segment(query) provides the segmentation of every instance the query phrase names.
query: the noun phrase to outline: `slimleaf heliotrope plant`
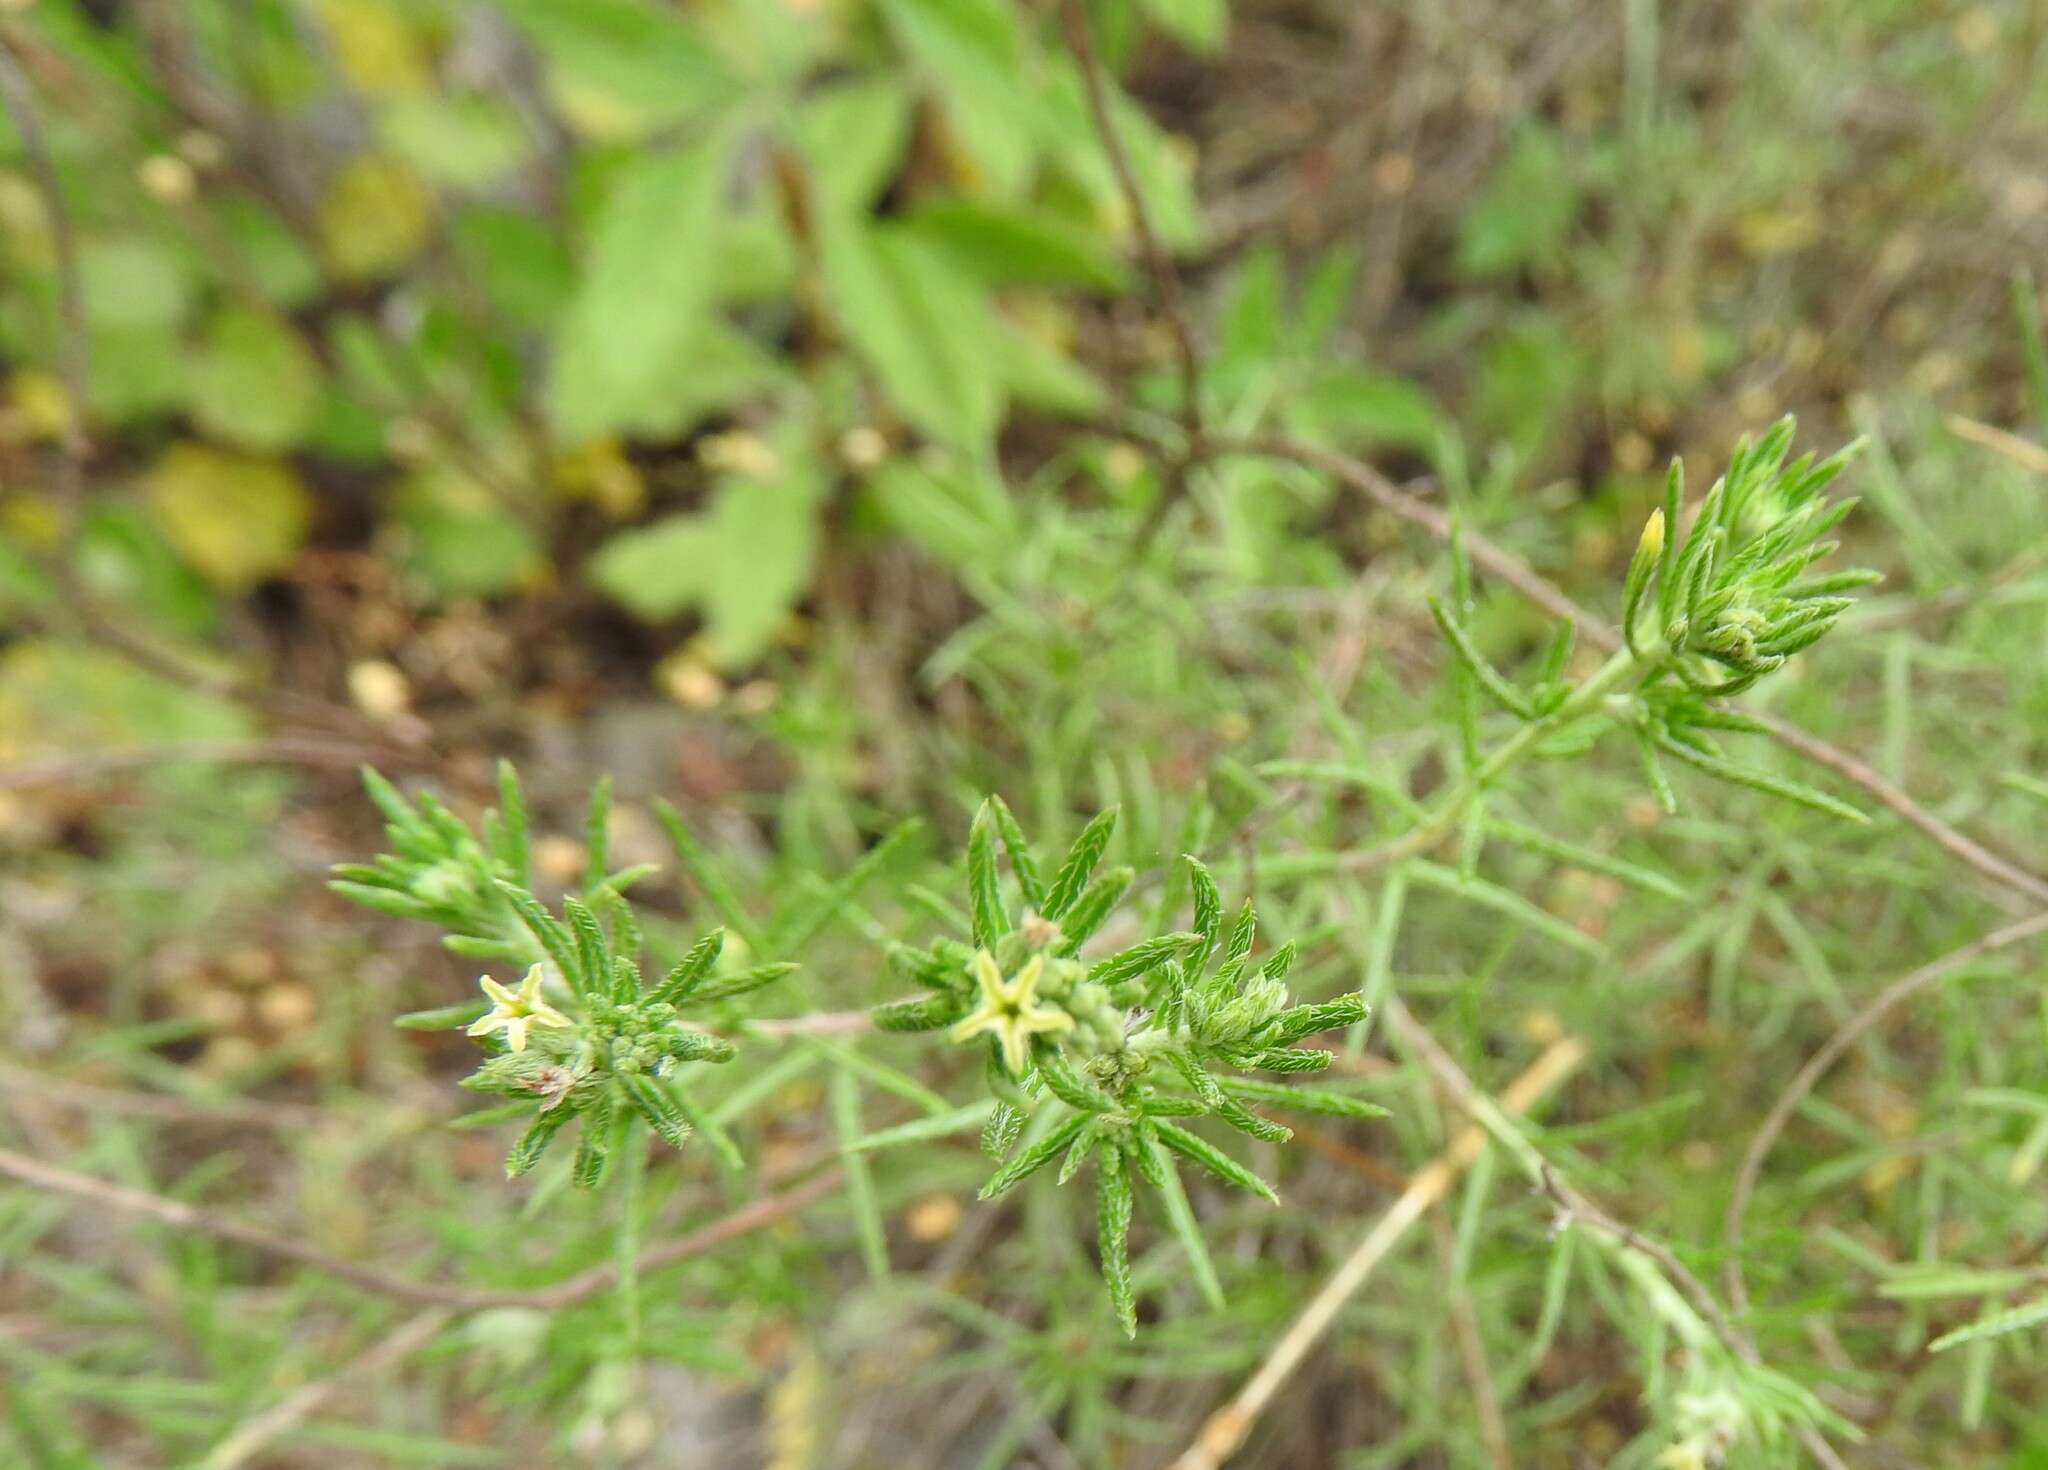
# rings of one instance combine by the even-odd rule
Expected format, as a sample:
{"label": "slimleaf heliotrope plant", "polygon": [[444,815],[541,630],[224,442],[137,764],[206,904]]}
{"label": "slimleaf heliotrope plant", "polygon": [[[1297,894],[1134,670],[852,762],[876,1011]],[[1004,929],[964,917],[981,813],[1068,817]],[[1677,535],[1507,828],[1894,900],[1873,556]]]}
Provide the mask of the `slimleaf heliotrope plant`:
{"label": "slimleaf heliotrope plant", "polygon": [[[1304,1043],[1367,1017],[1362,993],[1301,1003],[1288,992],[1294,945],[1256,955],[1259,921],[1250,902],[1229,915],[1211,871],[1191,853],[1168,873],[1159,930],[1105,948],[1096,941],[1140,881],[1131,867],[1104,866],[1118,818],[1113,808],[1092,818],[1055,865],[1043,863],[1002,798],[990,794],[974,814],[965,849],[966,908],[953,932],[919,945],[890,940],[882,967],[912,992],[872,1009],[872,1026],[979,1056],[980,1099],[870,1134],[842,1131],[851,1179],[867,1177],[852,1156],[978,1129],[994,1165],[980,1192],[990,1199],[1049,1169],[1060,1183],[1092,1176],[1100,1268],[1121,1327],[1135,1332],[1139,1305],[1128,1240],[1141,1183],[1151,1191],[1203,1297],[1219,1305],[1223,1294],[1180,1172],[1186,1164],[1235,1189],[1274,1201],[1274,1188],[1202,1130],[1220,1126],[1272,1144],[1290,1137],[1271,1109],[1367,1120],[1384,1111],[1337,1089],[1274,1080],[1327,1069],[1334,1053]],[[412,1028],[465,1029],[484,1054],[463,1085],[504,1097],[503,1116],[524,1121],[507,1172],[530,1170],[556,1138],[575,1126],[574,1180],[598,1186],[613,1154],[643,1126],[678,1148],[700,1135],[726,1165],[745,1167],[738,1145],[691,1093],[697,1069],[731,1061],[748,1019],[732,1004],[788,974],[795,956],[890,864],[916,826],[904,823],[835,881],[818,881],[765,930],[746,914],[710,851],[662,807],[681,865],[742,941],[729,946],[722,928],[662,952],[670,964],[649,968],[649,946],[629,891],[653,868],[607,868],[608,787],[592,795],[583,880],[552,909],[533,889],[524,797],[509,765],[478,833],[428,793],[408,798],[372,772],[365,784],[387,821],[388,855],[336,870],[334,887],[357,902],[441,927],[447,947],[490,964],[476,1000],[400,1019]],[[1830,632],[1874,573],[1817,571],[1850,504],[1822,496],[1851,453],[1789,461],[1790,420],[1738,451],[1688,520],[1675,466],[1623,580],[1621,647],[1588,673],[1572,676],[1574,627],[1561,624],[1530,683],[1517,682],[1487,659],[1470,632],[1471,576],[1460,535],[1451,536],[1451,598],[1430,605],[1449,647],[1459,761],[1426,798],[1390,781],[1375,784],[1384,830],[1352,857],[1391,870],[1381,927],[1399,926],[1402,884],[1480,885],[1496,907],[1575,939],[1537,906],[1476,879],[1481,853],[1496,840],[1671,894],[1669,878],[1512,819],[1501,810],[1507,779],[1527,761],[1578,758],[1611,731],[1634,739],[1658,798],[1674,805],[1667,759],[1812,809],[1859,820],[1862,814],[1823,792],[1728,757],[1717,737],[1762,728],[1728,703]],[[925,891],[906,887],[907,911],[955,912]],[[1458,873],[1426,860],[1454,835],[1461,840]],[[1503,738],[1488,724],[1488,703],[1514,722]]]}

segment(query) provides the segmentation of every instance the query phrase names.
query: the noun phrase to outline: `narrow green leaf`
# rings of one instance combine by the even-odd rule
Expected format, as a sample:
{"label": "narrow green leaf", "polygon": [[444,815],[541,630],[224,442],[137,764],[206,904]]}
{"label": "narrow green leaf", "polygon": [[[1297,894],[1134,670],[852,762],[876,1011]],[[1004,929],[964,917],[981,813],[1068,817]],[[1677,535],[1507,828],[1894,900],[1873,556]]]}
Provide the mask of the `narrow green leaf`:
{"label": "narrow green leaf", "polygon": [[1009,916],[1002,902],[996,856],[996,822],[991,799],[985,799],[973,818],[967,848],[967,868],[973,941],[978,947],[990,948],[1010,930]]}
{"label": "narrow green leaf", "polygon": [[1099,814],[1086,825],[1070,849],[1045,897],[1042,916],[1056,921],[1061,919],[1080,897],[1106,848],[1118,818],[1117,808],[1112,807]]}
{"label": "narrow green leaf", "polygon": [[698,940],[655,988],[649,999],[678,1005],[690,997],[697,986],[710,974],[723,947],[725,932],[723,928],[715,928]]}
{"label": "narrow green leaf", "polygon": [[1968,1343],[2007,1335],[2028,1329],[2048,1320],[2048,1296],[1984,1317],[1977,1322],[1938,1337],[1929,1346],[1929,1352],[1940,1352]]}
{"label": "narrow green leaf", "polygon": [[864,1134],[845,1144],[846,1149],[853,1152],[871,1152],[949,1137],[991,1123],[998,1108],[1004,1105],[990,1098],[937,1115],[918,1118],[902,1124]]}
{"label": "narrow green leaf", "polygon": [[1870,819],[1865,813],[1825,793],[1791,780],[1740,766],[1707,754],[1661,733],[1656,738],[1657,748],[1706,773],[1729,783],[1743,786],[1861,825],[1868,824]]}
{"label": "narrow green leaf", "polygon": [[1223,1291],[1198,1223],[1179,1179],[1176,1166],[1166,1149],[1156,1138],[1147,1136],[1138,1159],[1139,1167],[1162,1200],[1171,1226],[1187,1258],[1190,1271],[1205,1302],[1214,1310],[1222,1310],[1226,1304]]}
{"label": "narrow green leaf", "polygon": [[1279,1197],[1266,1182],[1216,1147],[1180,1126],[1164,1119],[1152,1119],[1149,1126],[1162,1143],[1196,1163],[1227,1184],[1257,1195],[1276,1205]]}
{"label": "narrow green leaf", "polygon": [[1102,1271],[1117,1317],[1127,1337],[1136,1337],[1136,1303],[1128,1250],[1128,1234],[1133,1211],[1133,1192],[1122,1152],[1112,1146],[1098,1149],[1097,1203],[1098,1207],[1098,1237]]}
{"label": "narrow green leaf", "polygon": [[834,1125],[840,1143],[847,1184],[847,1197],[866,1269],[872,1280],[883,1280],[890,1274],[887,1237],[869,1165],[856,1145],[861,1137],[858,1085],[851,1072],[834,1072],[831,1083],[831,1108]]}
{"label": "narrow green leaf", "polygon": [[684,822],[679,812],[665,800],[656,799],[654,806],[657,818],[665,829],[684,871],[717,912],[724,924],[741,938],[752,952],[759,953],[766,947],[763,936],[741,904],[735,889],[719,864]]}
{"label": "narrow green leaf", "polygon": [[1009,857],[1012,873],[1016,878],[1026,903],[1035,911],[1040,910],[1045,900],[1045,887],[1034,856],[1017,820],[999,795],[991,795],[988,799],[997,828]]}
{"label": "narrow green leaf", "polygon": [[1078,1114],[1059,1125],[1043,1139],[1027,1147],[996,1170],[980,1189],[978,1197],[986,1201],[1005,1191],[1058,1157],[1089,1122],[1090,1114]]}
{"label": "narrow green leaf", "polygon": [[1432,597],[1427,600],[1430,611],[1458,659],[1477,680],[1481,688],[1505,709],[1525,720],[1534,718],[1535,712],[1526,695],[1497,671],[1478,649],[1460,623],[1449,615],[1438,599]]}

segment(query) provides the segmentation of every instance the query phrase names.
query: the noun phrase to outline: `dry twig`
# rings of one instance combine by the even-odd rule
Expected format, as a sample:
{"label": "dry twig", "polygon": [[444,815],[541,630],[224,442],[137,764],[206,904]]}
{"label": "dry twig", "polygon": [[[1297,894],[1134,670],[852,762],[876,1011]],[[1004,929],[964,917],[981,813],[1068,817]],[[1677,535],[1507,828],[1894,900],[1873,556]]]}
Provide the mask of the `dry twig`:
{"label": "dry twig", "polygon": [[[411,1279],[334,1256],[295,1239],[275,1235],[175,1200],[64,1169],[12,1150],[0,1149],[0,1176],[93,1205],[207,1235],[328,1274],[378,1295],[464,1312],[506,1307],[556,1310],[580,1303],[612,1288],[619,1275],[617,1262],[606,1262],[543,1288],[467,1288]],[[832,1192],[843,1178],[843,1170],[835,1165],[788,1189],[763,1198],[696,1229],[651,1247],[641,1257],[637,1268],[644,1274],[688,1259],[783,1220]]]}
{"label": "dry twig", "polygon": [[[1486,1146],[1487,1131],[1475,1123],[1458,1134],[1440,1155],[1416,1174],[1404,1191],[1298,1315],[1236,1395],[1210,1417],[1173,1466],[1173,1470],[1217,1470],[1241,1447],[1257,1420],[1295,1370],[1330,1329],[1338,1313],[1407,1232],[1439,1200]],[[1553,1044],[1502,1093],[1499,1106],[1511,1114],[1527,1111],[1558,1085],[1588,1055],[1584,1043],[1570,1036]]]}
{"label": "dry twig", "polygon": [[1723,1224],[1723,1238],[1727,1253],[1723,1280],[1732,1306],[1738,1313],[1747,1312],[1748,1296],[1741,1257],[1747,1213],[1765,1161],[1789,1121],[1826,1072],[1860,1038],[1900,1004],[1992,954],[2048,932],[2048,913],[2040,913],[1992,932],[1912,971],[1879,993],[1843,1025],[1816,1051],[1777,1099],[1750,1144],[1739,1169]]}

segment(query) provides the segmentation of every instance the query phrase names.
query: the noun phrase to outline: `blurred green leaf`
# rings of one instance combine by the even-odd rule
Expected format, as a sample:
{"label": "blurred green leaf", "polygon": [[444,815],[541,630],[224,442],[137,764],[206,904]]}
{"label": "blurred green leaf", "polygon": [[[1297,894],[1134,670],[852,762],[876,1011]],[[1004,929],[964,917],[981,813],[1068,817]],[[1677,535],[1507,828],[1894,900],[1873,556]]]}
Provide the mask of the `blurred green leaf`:
{"label": "blurred green leaf", "polygon": [[215,314],[187,370],[187,403],[194,422],[214,437],[250,450],[273,451],[289,448],[300,439],[317,405],[321,386],[319,365],[292,325],[261,309],[231,303]]}
{"label": "blurred green leaf", "polygon": [[919,207],[906,219],[907,228],[942,250],[983,283],[994,286],[1020,284],[1055,286],[1077,285],[1108,293],[1126,289],[1133,278],[1129,267],[1099,237],[1048,212],[952,197],[938,199]]}
{"label": "blurred green leaf", "polygon": [[559,332],[548,397],[549,417],[560,440],[571,445],[624,425],[649,407],[681,347],[706,320],[711,304],[712,262],[722,215],[728,148],[722,133],[690,149],[644,154],[626,165],[593,225],[583,275]]}
{"label": "blurred green leaf", "polygon": [[956,149],[956,164],[975,176],[973,182],[998,197],[1013,197],[1024,187],[1046,126],[1045,109],[1026,81],[1031,71],[1016,10],[1004,0],[880,0],[879,6],[898,42],[915,60],[938,92]]}
{"label": "blurred green leaf", "polygon": [[431,199],[424,185],[408,167],[394,158],[369,153],[349,162],[333,177],[318,204],[319,231],[329,264],[343,279],[366,279],[381,276],[405,264],[426,244],[431,224]]}
{"label": "blurred green leaf", "polygon": [[1143,8],[1154,23],[1192,50],[1206,54],[1219,52],[1227,38],[1229,25],[1228,0],[1143,0]]}
{"label": "blurred green leaf", "polygon": [[1002,397],[998,370],[989,346],[997,327],[980,290],[941,254],[900,228],[842,215],[826,215],[819,220],[822,261],[830,301],[854,345],[903,415],[931,437],[974,448],[988,442],[999,419]]}
{"label": "blurred green leaf", "polygon": [[252,732],[249,717],[227,701],[188,690],[137,668],[123,656],[100,648],[48,639],[28,639],[0,648],[0,755],[16,756],[33,752],[68,752],[184,740],[241,738]]}
{"label": "blurred green leaf", "polygon": [[634,138],[724,101],[736,88],[727,64],[676,9],[652,0],[579,0],[573,5],[554,0],[505,0],[504,9],[524,30],[547,65],[551,92],[572,122],[584,133],[616,138]]}
{"label": "blurred green leaf", "polygon": [[537,534],[517,515],[497,501],[488,490],[451,468],[425,470],[407,479],[394,499],[393,512],[404,533],[402,558],[405,569],[433,595],[443,599],[499,596],[536,581],[547,572],[547,562]]}
{"label": "blurred green leaf", "polygon": [[662,622],[695,607],[703,612],[710,656],[727,665],[748,663],[764,650],[809,582],[817,537],[817,505],[822,483],[810,466],[794,466],[772,476],[730,479],[719,488],[710,510],[700,514],[679,515],[614,536],[591,560],[590,575],[599,587],[639,617]]}
{"label": "blurred green leaf", "polygon": [[818,207],[851,211],[864,210],[872,205],[900,163],[911,132],[911,97],[895,76],[878,76],[827,87],[806,98],[797,113],[797,137],[808,163]]}
{"label": "blurred green leaf", "polygon": [[1495,275],[1548,258],[1562,242],[1579,207],[1563,146],[1551,129],[1533,121],[1523,124],[1506,156],[1498,164],[1476,200],[1466,210],[1460,222],[1457,262],[1459,270],[1470,277]]}
{"label": "blurred green leaf", "polygon": [[87,319],[94,327],[174,329],[182,320],[195,285],[186,264],[164,239],[134,236],[88,239],[79,245],[78,260],[80,283]]}
{"label": "blurred green leaf", "polygon": [[527,131],[510,105],[498,99],[480,95],[446,96],[429,94],[396,99],[381,110],[377,122],[386,147],[430,182],[457,188],[482,189],[519,166],[530,153]]}

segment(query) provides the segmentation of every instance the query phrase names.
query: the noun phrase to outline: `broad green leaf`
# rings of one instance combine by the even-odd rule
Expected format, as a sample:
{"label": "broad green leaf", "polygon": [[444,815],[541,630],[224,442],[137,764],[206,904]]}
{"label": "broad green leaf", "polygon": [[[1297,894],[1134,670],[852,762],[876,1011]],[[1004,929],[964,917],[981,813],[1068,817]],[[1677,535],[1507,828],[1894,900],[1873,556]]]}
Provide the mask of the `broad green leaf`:
{"label": "broad green leaf", "polygon": [[187,399],[193,422],[217,439],[255,451],[276,451],[291,448],[303,438],[318,405],[321,388],[320,366],[291,324],[265,310],[230,304],[216,313],[187,369]]}
{"label": "broad green leaf", "polygon": [[987,445],[999,420],[1002,396],[998,367],[987,344],[998,329],[981,290],[932,247],[899,228],[850,215],[825,215],[819,220],[822,261],[831,304],[855,347],[903,415],[931,437],[974,449]]}
{"label": "broad green leaf", "polygon": [[465,273],[504,316],[520,327],[547,330],[555,326],[575,287],[575,266],[553,231],[537,217],[514,210],[479,206],[463,210],[450,224],[450,237]]}
{"label": "broad green leaf", "polygon": [[1334,365],[1322,367],[1288,397],[1281,407],[1298,431],[1319,439],[1365,447],[1393,445],[1427,452],[1433,450],[1449,431],[1447,420],[1427,394],[1406,380],[1360,368]]}
{"label": "broad green leaf", "polygon": [[79,577],[95,596],[110,605],[128,608],[156,628],[196,635],[209,631],[217,620],[216,600],[203,579],[181,558],[143,507],[126,501],[98,503],[87,512],[81,527],[78,567]]}
{"label": "broad green leaf", "polygon": [[558,334],[548,392],[548,412],[556,434],[564,444],[575,444],[629,423],[654,400],[678,352],[707,318],[728,151],[723,133],[688,149],[644,154],[624,166],[594,223],[582,278]]}
{"label": "broad green leaf", "polygon": [[867,495],[890,525],[945,565],[963,571],[991,567],[1006,560],[1014,543],[1015,521],[1012,506],[991,472],[963,464],[950,467],[931,466],[904,459],[892,459],[871,473]]}
{"label": "broad green leaf", "polygon": [[406,9],[388,0],[321,0],[316,9],[335,61],[354,90],[371,98],[425,93],[433,85],[433,63],[423,28],[408,20]]}
{"label": "broad green leaf", "polygon": [[265,204],[247,195],[230,195],[208,205],[214,224],[227,238],[232,248],[237,285],[254,291],[279,309],[292,309],[320,293],[324,284],[319,264],[298,236]]}
{"label": "broad green leaf", "polygon": [[236,593],[288,568],[303,541],[311,515],[311,496],[294,471],[284,463],[191,443],[179,443],[166,450],[145,478],[148,501],[159,523],[178,552],[215,585]]}

